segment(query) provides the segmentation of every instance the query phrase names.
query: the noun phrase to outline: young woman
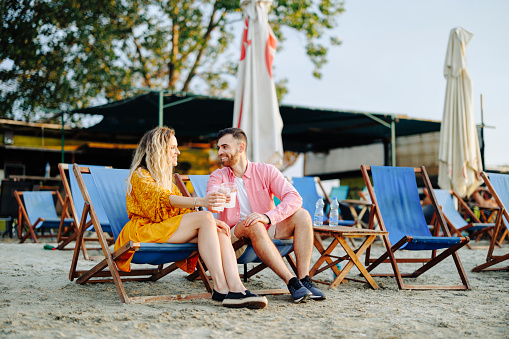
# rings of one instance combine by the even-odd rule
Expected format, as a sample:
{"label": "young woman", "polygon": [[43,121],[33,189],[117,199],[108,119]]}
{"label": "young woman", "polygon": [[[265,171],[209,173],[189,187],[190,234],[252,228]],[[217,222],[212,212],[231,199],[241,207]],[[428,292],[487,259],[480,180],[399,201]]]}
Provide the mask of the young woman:
{"label": "young woman", "polygon": [[[158,127],[144,134],[135,152],[127,181],[127,211],[130,220],[120,233],[115,244],[115,250],[128,241],[163,243],[178,243],[197,242],[200,255],[210,272],[214,286],[212,299],[220,302],[227,307],[264,308],[267,303],[267,298],[252,294],[245,288],[240,279],[235,255],[230,239],[230,228],[224,222],[214,219],[212,213],[205,211],[194,212],[193,208],[202,206],[213,210],[228,198],[222,193],[212,193],[203,198],[184,197],[172,181],[173,167],[177,165],[177,159],[180,152],[174,130],[167,127]],[[192,260],[188,259],[178,263],[180,268],[192,273],[196,265],[196,258]],[[130,271],[131,256],[117,260],[117,264],[122,271]]]}

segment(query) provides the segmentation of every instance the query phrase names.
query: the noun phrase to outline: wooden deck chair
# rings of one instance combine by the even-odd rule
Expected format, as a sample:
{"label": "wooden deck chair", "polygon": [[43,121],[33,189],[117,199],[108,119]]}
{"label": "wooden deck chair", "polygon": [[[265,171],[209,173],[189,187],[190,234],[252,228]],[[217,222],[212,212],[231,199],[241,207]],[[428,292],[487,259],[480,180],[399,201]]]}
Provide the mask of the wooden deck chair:
{"label": "wooden deck chair", "polygon": [[[86,183],[83,177],[88,175],[92,177],[105,210],[115,239],[128,221],[126,206],[126,185],[125,181],[129,173],[128,169],[113,169],[101,167],[80,167],[74,163],[73,170],[84,199],[83,214],[79,225],[84,225],[86,218],[90,216],[105,258],[91,269],[87,270],[76,270],[83,234],[86,227],[81,227],[78,234],[77,244],[75,248],[69,276],[71,281],[77,278],[77,284],[104,282],[114,282],[122,303],[141,303],[153,301],[165,301],[204,298],[211,298],[212,286],[206,277],[202,262],[198,260],[197,268],[208,292],[192,295],[143,296],[129,297],[124,288],[123,281],[155,281],[176,270],[177,266],[174,262],[196,255],[198,250],[197,244],[139,243],[128,242],[112,254],[89,193]],[[123,272],[118,270],[115,260],[128,251],[135,251],[132,261],[133,264],[147,264],[154,265],[154,268],[134,268],[129,272]],[[165,263],[173,263],[165,268]]]}
{"label": "wooden deck chair", "polygon": [[340,213],[343,219],[350,220],[354,220],[354,225],[360,228],[367,228],[368,226],[367,221],[363,220],[363,218],[368,210],[371,203],[364,200],[348,199],[349,186],[341,186],[337,187],[333,187],[331,191],[330,197],[331,199],[335,197],[337,198],[339,203]]}
{"label": "wooden deck chair", "polygon": [[[333,198],[336,198],[339,202],[348,198],[349,186],[341,185],[336,187],[332,187],[329,197],[331,199],[331,203]],[[329,203],[326,207],[327,214],[331,213],[330,212],[330,205]],[[339,211],[343,218],[341,207]]]}
{"label": "wooden deck chair", "polygon": [[362,190],[358,192],[359,196],[361,200],[364,200],[368,202],[371,202],[371,198],[369,197],[369,193],[367,189],[367,186],[364,186]]}
{"label": "wooden deck chair", "polygon": [[341,185],[337,187],[333,187],[331,190],[330,197],[331,199],[335,197],[339,201],[344,200],[348,198],[349,188],[349,186]]}
{"label": "wooden deck chair", "polygon": [[[18,223],[18,234],[22,244],[27,238],[31,238],[34,242],[38,243],[38,237],[57,237],[57,242],[65,241],[67,237],[59,232],[58,234],[46,234],[42,233],[37,236],[36,231],[47,231],[60,229],[61,219],[57,214],[54,196],[56,196],[57,201],[62,207],[64,203],[60,194],[58,191],[15,191],[14,194],[19,206]],[[73,219],[69,217],[67,210],[61,210],[65,217],[63,220],[63,226],[68,227],[73,227]],[[23,236],[23,230],[26,225],[27,230]]]}
{"label": "wooden deck chair", "polygon": [[493,197],[489,198],[484,196],[487,194],[491,195],[487,187],[478,187],[471,196],[475,202],[475,204],[479,209],[480,214],[480,218],[482,222],[494,222],[499,208],[495,201]]}
{"label": "wooden deck chair", "polygon": [[505,230],[509,230],[509,214],[507,208],[509,205],[509,174],[499,174],[482,172],[481,175],[485,183],[500,209],[497,215],[494,233],[491,240],[486,260],[486,263],[479,265],[472,269],[473,272],[500,270],[509,270],[509,266],[505,267],[492,267],[492,266],[509,259],[509,253],[498,256],[494,256],[493,253],[497,236],[504,231],[504,223],[505,225]]}
{"label": "wooden deck chair", "polygon": [[[488,234],[491,238],[495,224],[496,223],[482,223],[464,201],[462,198],[452,191],[440,189],[435,189],[434,193],[438,203],[442,210],[445,219],[451,231],[451,235],[462,236],[462,232],[470,232],[469,238],[478,240],[484,234]],[[455,196],[459,204],[472,221],[466,221],[464,218],[456,208],[451,195]],[[465,245],[470,249],[485,248],[480,246],[474,247],[469,244]],[[430,199],[429,192],[425,188],[424,192]],[[434,215],[434,219],[436,219],[436,212]]]}
{"label": "wooden deck chair", "polygon": [[1,181],[0,204],[0,220],[5,222],[6,228],[2,236],[3,237],[9,235],[12,239],[13,235],[13,229],[17,226],[19,210],[19,205],[14,194],[14,191],[32,191],[34,185],[30,182],[22,181],[15,181],[6,179]]}
{"label": "wooden deck chair", "polygon": [[[61,249],[71,242],[76,240],[82,215],[82,208],[84,201],[75,176],[72,172],[71,165],[64,163],[59,163],[58,167],[66,195],[64,202],[64,210],[69,210],[70,214],[74,221],[74,233],[66,239],[66,241],[59,244],[58,249]],[[84,180],[94,206],[100,223],[104,232],[108,234],[112,232],[107,216],[96,188],[91,176],[83,176]],[[85,245],[86,242],[94,242],[96,245],[99,239],[96,237],[84,237],[81,246],[84,258],[88,260],[94,259],[88,255],[87,247]],[[86,231],[94,231],[94,227],[89,216],[85,225]],[[106,237],[110,246],[114,243],[114,238],[110,236]],[[101,250],[100,246],[99,248],[88,248],[88,250]],[[82,167],[93,167],[85,165],[78,165]],[[59,231],[62,232],[62,223]]]}
{"label": "wooden deck chair", "polygon": [[[292,177],[291,181],[295,189],[298,191],[302,198],[303,202],[303,208],[307,210],[310,213],[312,220],[315,212],[315,205],[319,197],[319,195],[316,189],[316,183],[320,186],[326,203],[330,205],[331,201],[330,197],[325,191],[321,183],[321,179],[317,177],[306,176],[302,177]],[[339,220],[338,224],[342,226],[351,226],[355,224],[355,220]],[[323,218],[324,224],[328,224],[328,218],[326,213],[324,211],[324,216]]]}
{"label": "wooden deck chair", "polygon": [[[362,164],[361,169],[373,205],[370,215],[370,226],[373,225],[374,215],[378,219],[379,227],[384,231],[389,231],[389,236],[383,236],[386,252],[377,259],[370,259],[368,251],[365,256],[368,273],[385,261],[392,264],[393,274],[372,274],[372,276],[394,276],[400,289],[432,289],[465,290],[471,289],[457,252],[462,247],[468,243],[469,237],[451,237],[441,210],[438,205],[428,176],[424,167],[418,168],[374,166],[370,167]],[[403,283],[403,277],[417,278],[450,255],[454,261],[462,284],[452,286],[430,285],[408,285]],[[441,228],[446,237],[433,236],[428,227],[420,203],[415,173],[420,173],[428,191]],[[395,258],[395,252],[399,250],[418,251],[431,251],[431,258]],[[412,273],[404,274],[399,272],[399,263],[424,263],[424,265]],[[371,184],[369,174],[371,170],[374,188]],[[437,255],[437,249],[445,249],[444,251]]]}
{"label": "wooden deck chair", "polygon": [[[242,239],[233,244],[234,249],[236,250],[245,245],[247,245],[247,247],[243,253],[237,258],[237,263],[243,265],[244,273],[240,275],[244,280],[246,282],[248,278],[268,267],[266,264],[262,263],[256,254],[253,247],[248,242],[246,239]],[[209,175],[197,175],[179,176],[178,173],[175,177],[176,183],[180,190],[184,192],[183,194],[187,196],[192,196],[205,197]],[[296,274],[297,271],[295,263],[293,259],[290,255],[293,251],[293,239],[286,239],[282,240],[274,239],[273,241],[275,245],[282,257],[286,258],[289,264]],[[190,180],[194,190],[193,194],[190,194],[183,181]],[[247,265],[249,263],[259,263],[248,271]],[[195,273],[188,278],[191,280],[196,278],[197,274]],[[278,294],[280,293],[271,293],[277,290],[270,290],[269,294]]]}

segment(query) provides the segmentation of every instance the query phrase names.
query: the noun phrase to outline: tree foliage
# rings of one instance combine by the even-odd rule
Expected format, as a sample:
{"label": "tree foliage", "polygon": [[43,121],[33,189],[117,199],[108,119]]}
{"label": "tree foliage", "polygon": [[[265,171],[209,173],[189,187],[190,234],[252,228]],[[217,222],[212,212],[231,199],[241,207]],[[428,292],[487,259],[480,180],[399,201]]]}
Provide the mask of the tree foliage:
{"label": "tree foliage", "polygon": [[[85,1],[67,0],[0,0],[0,117],[14,117],[29,121],[45,116],[44,109],[59,109],[66,110],[84,107],[102,100],[118,100],[135,93],[133,88],[140,87],[216,95],[226,95],[236,71],[238,57],[231,47],[243,16],[237,0],[89,0]],[[343,10],[343,2],[338,0],[279,0],[274,3],[268,19],[282,46],[289,29],[297,31],[307,39],[305,50],[315,67],[314,76],[320,77],[319,71],[326,61],[327,47],[337,41],[333,39],[327,40],[327,33],[337,26],[337,17]],[[277,87],[280,94],[286,93],[286,80],[281,78]]]}

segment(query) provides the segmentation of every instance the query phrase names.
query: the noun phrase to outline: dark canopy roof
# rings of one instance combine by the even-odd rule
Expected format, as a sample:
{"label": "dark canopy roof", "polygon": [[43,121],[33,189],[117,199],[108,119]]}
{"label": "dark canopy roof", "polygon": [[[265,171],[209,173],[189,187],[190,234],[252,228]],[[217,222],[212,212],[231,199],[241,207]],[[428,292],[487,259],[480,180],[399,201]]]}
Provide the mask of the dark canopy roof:
{"label": "dark canopy roof", "polygon": [[[440,122],[427,120],[411,119],[403,115],[396,115],[321,109],[284,105],[280,105],[280,111],[284,123],[283,134],[284,149],[301,152],[308,151],[326,151],[333,148],[347,147],[370,144],[390,140],[391,136],[390,123],[394,120],[396,137],[440,131]],[[187,94],[173,94],[164,96],[164,124],[175,129],[179,138],[196,141],[212,141],[219,130],[231,126],[233,117],[233,99],[228,99]],[[109,104],[73,111],[72,113],[98,114],[105,116],[101,122],[87,129],[91,132],[120,136],[130,135],[138,139],[148,130],[158,125],[159,117],[159,93],[152,92]]]}

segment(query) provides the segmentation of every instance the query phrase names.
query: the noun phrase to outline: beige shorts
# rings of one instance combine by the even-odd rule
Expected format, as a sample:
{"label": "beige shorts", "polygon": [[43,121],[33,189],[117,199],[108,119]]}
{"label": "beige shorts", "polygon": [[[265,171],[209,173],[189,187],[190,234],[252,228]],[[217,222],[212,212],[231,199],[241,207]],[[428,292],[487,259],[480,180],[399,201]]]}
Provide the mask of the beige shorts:
{"label": "beige shorts", "polygon": [[[272,224],[267,230],[270,239],[274,240],[277,224]],[[235,236],[235,229],[236,225],[230,229],[231,239],[231,243],[233,244],[240,239]],[[248,245],[244,245],[235,251],[236,257],[237,258],[239,258],[245,251]]]}

